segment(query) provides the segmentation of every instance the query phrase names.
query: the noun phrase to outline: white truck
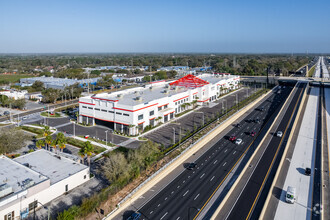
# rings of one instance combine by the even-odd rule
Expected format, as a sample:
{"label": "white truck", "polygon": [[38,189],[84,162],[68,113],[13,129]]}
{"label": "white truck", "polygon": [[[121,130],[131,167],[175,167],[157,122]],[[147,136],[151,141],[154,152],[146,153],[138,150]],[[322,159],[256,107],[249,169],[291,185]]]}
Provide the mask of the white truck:
{"label": "white truck", "polygon": [[288,186],[286,194],[286,202],[291,203],[293,204],[296,200],[296,188],[291,186]]}

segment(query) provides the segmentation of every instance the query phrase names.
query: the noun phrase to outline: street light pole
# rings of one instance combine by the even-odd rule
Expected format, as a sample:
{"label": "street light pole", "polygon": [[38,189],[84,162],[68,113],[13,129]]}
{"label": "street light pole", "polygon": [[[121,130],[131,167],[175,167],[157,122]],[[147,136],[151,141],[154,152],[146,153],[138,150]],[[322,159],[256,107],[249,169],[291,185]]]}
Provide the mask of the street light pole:
{"label": "street light pole", "polygon": [[175,144],[175,128],[173,126],[173,144]]}
{"label": "street light pole", "polygon": [[107,134],[108,130],[105,131],[106,135],[106,146],[108,146],[107,143]]}

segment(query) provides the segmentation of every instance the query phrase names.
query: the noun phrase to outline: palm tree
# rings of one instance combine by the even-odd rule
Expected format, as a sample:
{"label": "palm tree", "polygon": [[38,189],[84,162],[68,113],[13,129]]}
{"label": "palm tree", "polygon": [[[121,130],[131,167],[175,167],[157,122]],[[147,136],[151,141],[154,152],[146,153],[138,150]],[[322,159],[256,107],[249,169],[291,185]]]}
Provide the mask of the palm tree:
{"label": "palm tree", "polygon": [[195,108],[197,103],[197,100],[196,99],[191,102],[193,106],[193,108]]}
{"label": "palm tree", "polygon": [[60,140],[62,141],[58,141],[58,145],[61,150],[62,153],[63,151],[63,150],[66,146],[66,141],[64,140]]}
{"label": "palm tree", "polygon": [[51,143],[51,145],[53,148],[56,153],[57,146],[57,142],[54,138]]}
{"label": "palm tree", "polygon": [[38,140],[36,143],[36,147],[40,149],[45,145],[45,144],[44,140]]}
{"label": "palm tree", "polygon": [[45,126],[44,129],[44,136],[46,137],[50,135],[51,134],[50,127],[49,126]]}
{"label": "palm tree", "polygon": [[63,133],[62,134],[61,132],[57,134],[56,139],[57,142],[65,142],[66,139]]}
{"label": "palm tree", "polygon": [[86,141],[88,142],[84,142],[84,152],[87,156],[89,167],[90,165],[90,158],[91,156],[94,152],[94,148],[92,144],[91,145],[90,141]]}
{"label": "palm tree", "polygon": [[84,148],[80,148],[80,151],[79,149],[78,154],[81,158],[81,163],[84,164],[85,151]]}
{"label": "palm tree", "polygon": [[47,151],[49,147],[49,151],[50,149],[50,145],[53,141],[52,136],[48,135],[47,137],[46,135],[45,142],[47,145]]}

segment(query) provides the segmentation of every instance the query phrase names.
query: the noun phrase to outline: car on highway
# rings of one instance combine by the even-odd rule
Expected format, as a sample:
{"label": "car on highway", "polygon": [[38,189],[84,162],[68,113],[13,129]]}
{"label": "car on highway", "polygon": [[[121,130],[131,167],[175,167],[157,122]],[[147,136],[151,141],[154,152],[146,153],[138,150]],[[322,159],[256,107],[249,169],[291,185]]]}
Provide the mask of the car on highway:
{"label": "car on highway", "polygon": [[229,139],[229,141],[235,141],[236,140],[236,136],[232,135]]}
{"label": "car on highway", "polygon": [[307,168],[309,167],[305,168],[305,175],[310,176],[311,174],[311,168]]}
{"label": "car on highway", "polygon": [[23,116],[22,119],[22,120],[26,120],[27,118],[27,116]]}
{"label": "car on highway", "polygon": [[187,168],[189,170],[195,169],[194,168],[198,165],[196,163],[190,163]]}
{"label": "car on highway", "polygon": [[6,115],[10,115],[10,112],[8,111],[4,111],[3,115],[8,116]]}
{"label": "car on highway", "polygon": [[139,220],[141,216],[141,213],[135,212],[126,220]]}
{"label": "car on highway", "polygon": [[237,128],[241,128],[241,124],[239,123],[237,123],[236,126]]}
{"label": "car on highway", "polygon": [[258,118],[257,117],[254,121],[254,122],[259,124],[260,123],[260,119]]}
{"label": "car on highway", "polygon": [[277,131],[276,134],[277,137],[282,137],[283,136],[283,132],[281,131]]}
{"label": "car on highway", "polygon": [[255,131],[251,131],[250,134],[253,138],[256,134],[256,132]]}
{"label": "car on highway", "polygon": [[242,139],[238,138],[237,140],[236,138],[235,144],[240,145],[242,143]]}

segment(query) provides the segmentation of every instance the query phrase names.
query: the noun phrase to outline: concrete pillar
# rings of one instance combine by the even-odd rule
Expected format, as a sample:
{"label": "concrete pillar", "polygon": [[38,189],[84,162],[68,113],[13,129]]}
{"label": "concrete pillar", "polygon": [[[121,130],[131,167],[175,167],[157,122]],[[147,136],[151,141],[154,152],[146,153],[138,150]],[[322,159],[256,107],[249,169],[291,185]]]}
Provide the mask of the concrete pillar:
{"label": "concrete pillar", "polygon": [[308,70],[308,65],[306,65],[306,76],[308,76],[309,68]]}
{"label": "concrete pillar", "polygon": [[123,124],[121,124],[121,133],[123,133]]}
{"label": "concrete pillar", "polygon": [[92,125],[95,126],[95,118],[93,118],[92,121]]}
{"label": "concrete pillar", "polygon": [[83,116],[79,115],[79,123],[82,123],[83,121]]}

